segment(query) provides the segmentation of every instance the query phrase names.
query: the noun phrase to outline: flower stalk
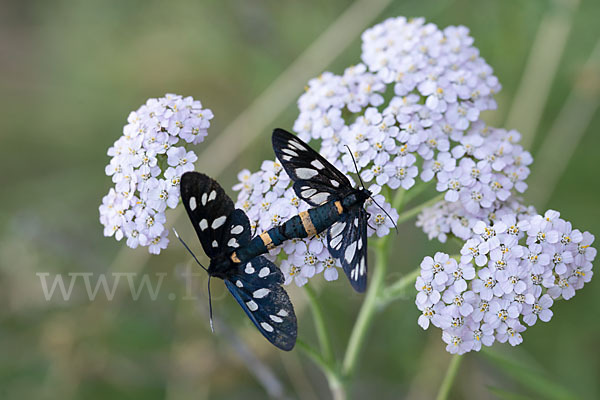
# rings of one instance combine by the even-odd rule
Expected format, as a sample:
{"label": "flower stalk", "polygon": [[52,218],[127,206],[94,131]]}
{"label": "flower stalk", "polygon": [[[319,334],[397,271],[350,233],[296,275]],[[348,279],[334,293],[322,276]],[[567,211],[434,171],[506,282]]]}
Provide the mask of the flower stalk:
{"label": "flower stalk", "polygon": [[417,268],[384,289],[382,291],[379,297],[379,302],[381,306],[385,306],[395,300],[402,299],[404,298],[410,288],[414,287],[415,279],[420,275],[421,269]]}
{"label": "flower stalk", "polygon": [[[375,243],[376,263],[368,291],[350,336],[340,371],[337,367],[328,332],[320,305],[315,290],[308,284],[304,285],[312,313],[321,351],[320,353],[303,341],[298,340],[298,347],[321,368],[326,376],[334,399],[346,399],[346,388],[345,383],[350,380],[355,371],[357,363],[369,329],[375,316],[376,311],[392,301],[401,297],[414,283],[420,272],[419,268],[414,270],[393,284],[386,288],[385,279],[387,271],[389,252],[389,235],[378,239]],[[401,220],[405,221],[416,215],[424,208],[441,200],[441,195],[436,197],[400,215],[405,217]],[[405,190],[399,190],[393,200],[392,204],[394,208],[400,209],[407,198]]]}
{"label": "flower stalk", "polygon": [[323,359],[329,365],[334,361],[334,357],[328,332],[320,305],[317,298],[317,294],[310,284],[306,284],[304,287],[308,298],[313,317]]}
{"label": "flower stalk", "polygon": [[433,198],[400,214],[396,223],[399,225],[416,216],[424,209],[433,205],[444,199],[444,193],[441,193]]}
{"label": "flower stalk", "polygon": [[370,285],[356,322],[353,328],[348,344],[342,365],[342,371],[345,377],[351,376],[355,370],[359,354],[364,342],[367,331],[371,324],[378,304],[378,296],[383,286],[387,270],[388,242],[388,235],[378,240],[376,247],[377,260],[374,272],[372,276]]}
{"label": "flower stalk", "polygon": [[437,395],[435,400],[444,400],[448,399],[449,394],[454,382],[458,372],[463,356],[455,354],[452,357],[444,378],[440,387]]}

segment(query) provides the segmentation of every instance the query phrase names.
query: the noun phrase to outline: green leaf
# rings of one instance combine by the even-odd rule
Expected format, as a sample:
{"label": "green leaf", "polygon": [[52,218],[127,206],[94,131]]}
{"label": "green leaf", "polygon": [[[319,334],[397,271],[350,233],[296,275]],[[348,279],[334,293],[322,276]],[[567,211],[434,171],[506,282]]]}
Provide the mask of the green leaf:
{"label": "green leaf", "polygon": [[522,356],[517,359],[505,352],[493,351],[486,349],[482,352],[491,362],[520,384],[542,398],[547,399],[565,400],[566,399],[575,399],[579,398],[567,388],[563,386],[554,378],[550,376],[547,372],[530,360],[525,360]]}

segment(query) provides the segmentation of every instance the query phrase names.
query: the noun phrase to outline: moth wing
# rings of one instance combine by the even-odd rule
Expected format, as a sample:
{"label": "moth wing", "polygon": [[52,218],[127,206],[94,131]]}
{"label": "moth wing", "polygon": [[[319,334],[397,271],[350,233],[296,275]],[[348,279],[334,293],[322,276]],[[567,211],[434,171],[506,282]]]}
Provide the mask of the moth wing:
{"label": "moth wing", "polygon": [[226,286],[247,315],[264,337],[277,347],[288,352],[294,347],[297,336],[297,323],[293,306],[286,291],[282,286],[284,280],[283,275],[277,266],[262,256],[258,256],[247,263],[238,265],[238,269],[225,279]]}
{"label": "moth wing", "polygon": [[363,292],[366,290],[367,278],[367,212],[361,207],[356,211],[348,213],[330,227],[327,234],[327,238],[328,248],[333,257],[337,258],[341,261],[342,267],[352,286],[358,292]]}
{"label": "moth wing", "polygon": [[211,258],[226,250],[226,241],[224,244],[224,238],[228,236],[227,231],[231,226],[226,222],[231,218],[234,208],[234,203],[217,182],[211,178],[201,173],[195,172],[187,172],[182,175],[180,185],[182,200],[187,213],[195,229],[202,246],[206,254]]}
{"label": "moth wing", "polygon": [[[326,193],[335,194],[339,199],[354,190],[353,189],[348,177],[298,137],[282,129],[275,129],[272,136],[272,143],[276,156],[291,179],[296,182],[302,182],[302,185],[311,188],[317,189],[322,197]],[[294,187],[297,195],[302,198],[311,196],[302,196],[295,184]],[[314,200],[311,204],[318,203]]]}
{"label": "moth wing", "polygon": [[319,206],[333,199],[339,199],[342,197],[338,191],[333,189],[329,186],[322,185],[321,183],[304,180],[299,180],[294,182],[293,188],[297,196],[312,206]]}
{"label": "moth wing", "polygon": [[230,215],[226,223],[227,229],[224,231],[222,239],[222,244],[221,248],[223,248],[227,254],[233,252],[239,247],[249,243],[251,239],[251,231],[249,219],[244,211],[240,209],[235,209]]}

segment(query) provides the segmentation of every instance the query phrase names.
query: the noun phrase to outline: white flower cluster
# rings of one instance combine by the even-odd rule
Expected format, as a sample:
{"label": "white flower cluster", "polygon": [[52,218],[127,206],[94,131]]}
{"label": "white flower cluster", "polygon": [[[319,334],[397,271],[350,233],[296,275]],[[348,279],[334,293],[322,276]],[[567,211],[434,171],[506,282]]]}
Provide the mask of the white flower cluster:
{"label": "white flower cluster", "polygon": [[[387,20],[363,33],[362,58],[364,63],[349,68],[340,76],[328,72],[310,81],[307,92],[299,99],[300,114],[293,128],[304,139],[322,139],[321,153],[345,171],[352,171],[354,167],[345,146],[350,148],[359,165],[362,179],[393,189],[412,187],[421,168],[420,178],[425,181],[437,178],[439,191],[453,191],[448,197],[453,198],[464,185],[475,183],[462,174],[472,166],[470,162],[461,164],[463,158],[479,160],[486,159],[482,166],[482,176],[474,190],[485,194],[487,198],[502,196],[515,185],[521,186],[527,171],[519,172],[518,178],[509,175],[516,171],[508,166],[516,163],[509,158],[523,159],[522,165],[526,166],[528,157],[521,148],[512,145],[520,138],[513,132],[495,132],[479,122],[469,131],[474,122],[478,121],[480,112],[497,106],[492,96],[501,88],[489,65],[480,57],[477,49],[471,45],[473,41],[465,27],[449,27],[441,31],[433,24],[425,24],[423,19],[407,20],[402,17]],[[502,172],[501,179],[495,179],[494,172]],[[477,156],[472,156],[477,147]],[[495,162],[494,157],[502,160]]]}
{"label": "white flower cluster", "polygon": [[[290,184],[290,179],[278,161],[264,161],[260,171],[252,174],[247,170],[242,171],[238,176],[240,182],[232,189],[240,191],[236,205],[247,213],[250,220],[253,233],[262,232],[279,225],[297,214],[310,208],[308,204],[297,197]],[[281,269],[285,277],[285,285],[289,284],[293,281],[299,286],[304,285],[309,279],[322,272],[326,280],[330,281],[338,278],[339,261],[331,256],[327,248],[326,237],[326,231],[310,238],[289,240],[279,247],[271,250],[270,255],[274,256],[282,252],[288,256],[281,263]],[[380,236],[386,235],[394,225],[380,208],[368,201],[366,210],[371,214],[368,231],[369,236],[376,234]],[[389,213],[394,220],[398,219],[398,214],[385,200],[382,195],[374,196],[377,202]]]}
{"label": "white flower cluster", "polygon": [[[320,153],[344,173],[353,173],[355,168],[348,147],[356,160],[363,180],[371,183],[370,190],[375,193],[398,189],[410,189],[419,175],[424,182],[436,178],[438,191],[445,191],[448,200],[465,202],[474,210],[491,206],[497,199],[506,200],[514,189],[524,190],[531,156],[514,143],[520,138],[517,133],[487,127],[478,120],[481,111],[496,107],[492,95],[501,89],[498,81],[472,44],[473,40],[465,27],[449,27],[442,31],[433,24],[425,24],[423,19],[408,20],[401,17],[390,19],[363,32],[362,63],[346,69],[341,76],[327,72],[310,81],[306,92],[298,99],[299,115],[293,128],[304,141],[321,140]],[[265,162],[260,171],[254,174],[244,171],[240,174],[241,183],[234,188],[241,191],[236,205],[245,209],[261,231],[275,226],[308,206],[294,196],[289,180],[279,163]],[[325,279],[335,279],[337,272],[327,267],[336,265],[323,245],[323,237],[308,240],[298,240],[283,249],[290,257],[281,264],[289,283],[293,279],[300,285],[325,268]],[[372,217],[368,224],[376,228],[379,236],[386,235],[393,224],[377,206],[369,205]],[[377,200],[396,220],[397,214],[381,195]]]}
{"label": "white flower cluster", "polygon": [[517,345],[523,341],[521,334],[526,328],[524,324],[532,327],[538,319],[547,323],[553,314],[550,308],[556,299],[568,300],[593,277],[592,262],[596,255],[596,249],[591,247],[595,237],[589,233],[573,229],[570,223],[560,218],[557,211],[549,210],[543,215],[516,214],[509,206],[498,211],[494,219],[481,220],[472,225],[471,236],[462,247],[459,262],[443,253],[438,253],[433,257],[426,257],[421,264],[421,275],[417,279],[415,286],[418,292],[416,299],[417,306],[422,313],[417,322],[426,330],[431,324],[443,330],[442,338],[447,344],[447,352],[460,354],[480,350],[482,345],[491,346],[495,341]]}
{"label": "white flower cluster", "polygon": [[128,115],[128,123],[123,129],[123,134],[108,150],[108,155],[113,157],[105,170],[115,185],[103,199],[100,208],[100,221],[104,226],[104,236],[114,236],[118,241],[125,237],[129,247],[148,246],[150,253],[157,254],[168,245],[168,231],[164,225],[166,221],[165,209],[176,207],[180,200],[179,184],[181,175],[185,172],[193,170],[197,155],[192,151],[187,151],[184,144],[198,144],[204,140],[213,115],[211,110],[203,108],[201,102],[189,97],[167,94],[164,98],[150,99],[136,111]]}
{"label": "white flower cluster", "polygon": [[494,221],[498,214],[504,214],[509,213],[514,214],[516,218],[520,219],[524,216],[534,216],[537,212],[533,206],[526,207],[520,204],[514,195],[503,201],[495,200],[489,208],[482,208],[476,213],[470,213],[462,202],[451,202],[443,200],[430,207],[424,209],[418,216],[416,226],[421,227],[428,236],[430,240],[434,238],[438,239],[442,243],[446,242],[448,235],[452,235],[457,238],[466,241],[472,237],[472,230],[475,224],[481,220],[487,220]]}
{"label": "white flower cluster", "polygon": [[[311,81],[298,103],[300,113],[293,128],[304,141],[320,140],[320,153],[346,174],[354,172],[352,153],[357,162],[361,179],[373,183],[369,189],[377,193],[414,187],[417,179],[435,182],[437,191],[444,193],[444,200],[422,212],[417,223],[430,237],[445,241],[450,235],[464,241],[460,263],[441,252],[423,261],[421,277],[417,280],[417,306],[423,312],[418,323],[425,328],[431,323],[443,329],[443,338],[451,352],[463,353],[497,341],[518,344],[525,324],[532,325],[539,318],[547,322],[552,314],[549,308],[556,298],[568,299],[592,277],[591,262],[595,255],[592,235],[574,230],[552,210],[540,217],[533,208],[521,205],[518,195],[524,192],[532,156],[519,145],[520,133],[487,126],[480,118],[480,112],[497,107],[493,97],[501,87],[490,66],[480,57],[465,27],[449,27],[441,30],[421,19],[410,20],[400,17],[386,20],[363,33],[362,62],[347,69],[340,75],[327,72]],[[245,170],[240,176],[238,204],[250,214],[256,228],[262,231],[309,207],[294,196],[289,180],[278,163],[266,162],[255,175]],[[321,236],[307,241],[291,241],[282,249],[289,257],[282,265],[287,284],[293,280],[300,284],[335,262],[327,252]],[[377,235],[388,234],[391,223],[386,220]],[[374,225],[381,214],[374,206],[369,212],[380,214],[369,224]],[[325,277],[330,280],[338,274],[325,270]]]}

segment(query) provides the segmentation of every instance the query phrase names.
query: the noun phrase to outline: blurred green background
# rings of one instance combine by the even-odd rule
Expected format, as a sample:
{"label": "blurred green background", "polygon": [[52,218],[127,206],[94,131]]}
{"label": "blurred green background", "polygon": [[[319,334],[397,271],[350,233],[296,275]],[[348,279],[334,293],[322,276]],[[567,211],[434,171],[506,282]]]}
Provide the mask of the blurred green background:
{"label": "blurred green background", "polygon": [[[181,300],[186,288],[176,273],[190,259],[177,244],[158,256],[147,257],[147,249],[124,249],[124,243],[103,237],[97,208],[112,182],[104,174],[106,150],[120,134],[128,114],[150,98],[172,93],[193,96],[216,113],[207,141],[196,148],[201,168],[230,189],[240,168],[258,169],[262,160],[274,158],[268,139],[273,126],[291,127],[297,114],[295,103],[307,79],[298,74],[285,85],[273,83],[311,44],[334,40],[347,44],[326,68],[337,73],[360,60],[360,31],[391,16],[422,16],[441,27],[462,24],[470,28],[475,43],[504,86],[497,97],[499,108],[483,117],[497,126],[520,129],[535,159],[527,199],[541,211],[552,207],[582,230],[600,233],[598,159],[600,116],[598,109],[600,86],[600,4],[597,0],[565,1],[466,1],[296,1],[82,1],[4,0],[0,6],[0,97],[2,206],[0,212],[0,399],[262,399],[266,391],[253,374],[261,365],[271,369],[288,398],[313,399],[330,397],[324,375],[297,350],[285,354],[268,345],[249,323],[220,282],[213,283],[215,312],[223,324],[211,335],[206,315],[204,279],[199,303]],[[411,297],[392,305],[376,317],[352,387],[353,399],[375,394],[381,399],[426,399],[434,397],[449,359],[437,329],[424,332],[416,323],[418,313]],[[504,353],[541,366],[547,376],[577,398],[600,399],[600,295],[597,278],[570,301],[555,304],[553,321],[529,328],[518,348],[494,347]],[[134,302],[123,284],[116,299],[89,302],[79,281],[71,301],[45,301],[36,273],[107,272],[167,273],[157,301],[144,297]],[[455,399],[497,398],[486,387],[492,386],[533,398],[537,397],[483,354],[469,354],[464,360],[452,393]],[[362,299],[341,279],[320,293],[337,354],[341,355]],[[401,228],[393,270],[398,274],[412,270],[423,257],[441,248],[410,223]],[[239,129],[238,136],[259,134],[232,157],[223,144],[216,155],[201,152],[258,98],[263,101],[247,130]],[[317,343],[303,290],[290,290],[299,314],[299,337]],[[322,35],[348,8],[361,6],[371,11],[353,13],[332,36]],[[299,68],[310,76],[317,76],[329,54],[317,55]],[[260,366],[241,355],[226,332],[236,332]],[[196,241],[184,218],[174,223],[190,242]],[[176,293],[173,301],[165,293]]]}

